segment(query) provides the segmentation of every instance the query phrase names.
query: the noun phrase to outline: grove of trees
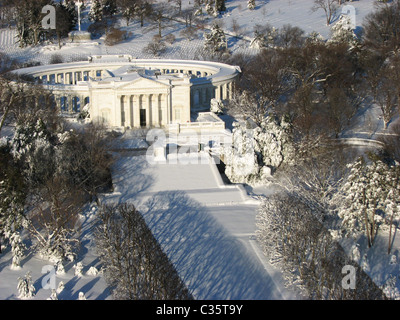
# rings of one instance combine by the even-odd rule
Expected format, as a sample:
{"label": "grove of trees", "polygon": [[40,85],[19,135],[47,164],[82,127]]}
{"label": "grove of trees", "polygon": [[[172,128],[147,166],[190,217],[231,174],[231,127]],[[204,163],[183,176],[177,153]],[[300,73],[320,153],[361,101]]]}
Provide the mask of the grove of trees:
{"label": "grove of trees", "polygon": [[84,127],[80,130],[71,130],[65,121],[60,118],[51,93],[40,86],[24,80],[15,78],[3,73],[0,77],[1,132],[7,124],[13,124],[15,131],[13,137],[1,138],[0,149],[0,240],[3,247],[11,244],[14,257],[13,262],[14,267],[18,267],[18,263],[25,248],[20,240],[21,233],[33,240],[30,250],[35,250],[47,259],[61,263],[66,259],[74,260],[80,247],[79,215],[85,202],[96,200],[98,192],[110,191],[111,183],[111,175],[110,168],[112,160],[107,148],[107,132],[100,126],[94,124]]}

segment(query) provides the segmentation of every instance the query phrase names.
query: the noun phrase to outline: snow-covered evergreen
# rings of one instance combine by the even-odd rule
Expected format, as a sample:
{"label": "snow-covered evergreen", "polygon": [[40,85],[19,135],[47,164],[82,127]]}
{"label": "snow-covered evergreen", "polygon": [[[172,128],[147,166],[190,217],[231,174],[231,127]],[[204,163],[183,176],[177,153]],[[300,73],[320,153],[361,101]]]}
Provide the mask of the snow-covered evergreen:
{"label": "snow-covered evergreen", "polygon": [[248,0],[247,5],[248,9],[253,10],[255,9],[256,5],[255,0]]}
{"label": "snow-covered evergreen", "polygon": [[102,20],[103,18],[103,10],[101,0],[92,0],[92,1],[89,13],[89,20],[93,22],[97,22]]}
{"label": "snow-covered evergreen", "polygon": [[82,276],[83,265],[82,262],[78,262],[78,263],[74,265],[75,272],[75,276]]}
{"label": "snow-covered evergreen", "polygon": [[22,277],[18,278],[18,283],[17,287],[19,294],[18,298],[23,299],[29,299],[35,296],[35,292],[36,292],[33,282],[30,270],[24,277]]}
{"label": "snow-covered evergreen", "polygon": [[260,32],[257,30],[255,30],[254,33],[254,37],[250,43],[250,47],[254,48],[258,48],[258,49],[267,47],[267,41],[264,34]]}
{"label": "snow-covered evergreen", "polygon": [[[399,177],[399,169],[396,165],[390,166],[378,159],[373,159],[368,161],[361,157],[356,161],[348,165],[350,172],[341,190],[338,209],[338,214],[342,221],[342,225],[347,235],[357,237],[365,233],[370,248],[372,246],[379,231],[383,228],[387,230],[394,229],[393,224],[398,222],[400,218],[400,209],[398,201],[400,193],[400,189],[398,185]],[[388,247],[390,251],[390,243],[393,235],[390,231]]]}
{"label": "snow-covered evergreen", "polygon": [[341,15],[339,19],[331,28],[331,36],[329,40],[328,39],[328,43],[332,43],[343,42],[349,44],[351,48],[353,48],[357,45],[358,41],[358,40],[353,28],[354,27],[351,21],[351,18],[347,15]]}
{"label": "snow-covered evergreen", "polygon": [[206,50],[210,50],[212,52],[219,52],[223,51],[227,49],[227,42],[226,38],[225,33],[221,27],[217,24],[214,24],[211,29],[211,33],[205,33],[204,36],[204,47]]}
{"label": "snow-covered evergreen", "polygon": [[24,255],[24,253],[26,249],[26,247],[22,241],[19,232],[14,232],[10,237],[11,248],[12,254],[13,255],[11,269],[16,270],[20,269],[20,263],[21,259]]}

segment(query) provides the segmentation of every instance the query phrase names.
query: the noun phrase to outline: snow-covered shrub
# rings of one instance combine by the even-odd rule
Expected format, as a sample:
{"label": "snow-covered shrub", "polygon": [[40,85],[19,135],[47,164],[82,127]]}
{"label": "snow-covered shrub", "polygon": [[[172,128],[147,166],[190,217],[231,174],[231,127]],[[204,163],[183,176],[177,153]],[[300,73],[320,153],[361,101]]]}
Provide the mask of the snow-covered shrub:
{"label": "snow-covered shrub", "polygon": [[83,265],[82,262],[78,262],[78,263],[74,265],[75,273],[74,272],[75,276],[82,276]]}
{"label": "snow-covered shrub", "polygon": [[97,276],[99,272],[96,267],[92,266],[91,266],[87,272],[86,274],[92,276]]}
{"label": "snow-covered shrub", "polygon": [[400,300],[400,292],[398,288],[397,281],[398,283],[398,277],[395,275],[390,275],[389,277],[384,284],[382,288],[382,289],[384,293],[388,299],[395,300]]}
{"label": "snow-covered shrub", "polygon": [[172,45],[175,42],[176,38],[174,34],[170,33],[165,36],[165,41],[170,44]]}
{"label": "snow-covered shrub", "polygon": [[262,182],[271,177],[275,170],[285,161],[289,164],[293,156],[293,150],[290,132],[290,124],[284,118],[279,122],[273,117],[269,116],[264,119],[260,126],[256,126],[252,129],[249,121],[247,125],[243,123],[234,123],[234,127],[232,133],[232,145],[223,149],[223,160],[226,166],[225,173],[232,182],[239,183],[246,183],[253,185]]}
{"label": "snow-covered shrub", "polygon": [[56,290],[57,295],[58,294],[63,291],[65,286],[63,281],[60,281],[58,286]]}
{"label": "snow-covered shrub", "polygon": [[223,102],[220,99],[212,98],[210,102],[210,111],[217,114],[221,114],[225,112],[224,111],[225,107]]}
{"label": "snow-covered shrub", "polygon": [[46,300],[58,300],[57,293],[55,289],[53,289],[52,288],[51,293],[50,297]]}
{"label": "snow-covered shrub", "polygon": [[78,299],[81,300],[86,300],[85,294],[83,292],[79,292],[79,296]]}
{"label": "snow-covered shrub", "polygon": [[60,260],[55,263],[56,274],[61,275],[65,274],[65,270],[62,260]]}
{"label": "snow-covered shrub", "polygon": [[121,30],[113,27],[107,32],[106,36],[105,41],[104,43],[108,46],[112,46],[121,42],[127,39],[127,31],[125,30]]}
{"label": "snow-covered shrub", "polygon": [[157,57],[159,56],[166,51],[167,48],[164,42],[162,41],[151,41],[143,48],[143,52]]}

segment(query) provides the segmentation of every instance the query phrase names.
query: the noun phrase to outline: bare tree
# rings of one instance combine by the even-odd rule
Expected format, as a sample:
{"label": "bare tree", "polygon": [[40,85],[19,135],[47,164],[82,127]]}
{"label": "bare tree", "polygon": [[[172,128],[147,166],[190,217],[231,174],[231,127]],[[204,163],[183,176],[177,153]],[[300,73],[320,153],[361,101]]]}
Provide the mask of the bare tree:
{"label": "bare tree", "polygon": [[391,161],[395,160],[396,161],[400,162],[400,123],[396,123],[390,127],[390,132],[379,138],[380,141],[384,143],[384,148],[383,150],[385,158],[387,158]]}
{"label": "bare tree", "polygon": [[234,116],[242,117],[246,119],[249,118],[255,122],[259,127],[267,115],[269,111],[271,111],[272,105],[271,101],[266,98],[262,96],[258,96],[255,94],[245,90],[240,93],[236,92],[230,100],[228,106],[228,112]]}
{"label": "bare tree", "polygon": [[377,95],[375,100],[380,109],[381,109],[383,122],[384,124],[384,129],[387,129],[389,123],[393,118],[397,112],[398,100],[397,90],[393,87],[392,82],[386,79],[382,79],[381,83],[379,87]]}
{"label": "bare tree", "polygon": [[[385,299],[384,294],[362,270],[359,266],[350,260],[344,251],[331,235],[318,217],[320,212],[325,209],[318,204],[310,202],[299,194],[287,192],[280,192],[269,197],[261,205],[257,219],[257,236],[261,246],[271,262],[282,269],[288,285],[293,286],[303,294],[312,299],[331,299],[335,300],[350,299]],[[354,266],[357,276],[357,290],[346,290],[341,283],[343,276],[341,272],[343,267],[350,264]]]}
{"label": "bare tree", "polygon": [[332,21],[332,20],[335,16],[337,8],[337,0],[314,0],[314,5],[311,9],[312,12],[315,12],[321,9],[325,12],[326,20],[326,24],[329,25]]}
{"label": "bare tree", "polygon": [[79,132],[70,132],[59,151],[58,158],[59,158],[58,169],[59,173],[64,176],[67,184],[75,189],[80,190],[89,197],[89,201],[97,200],[97,193],[104,192],[111,188],[111,174],[110,169],[113,159],[108,152],[108,139],[106,133],[105,128],[99,125],[90,125]]}
{"label": "bare tree", "polygon": [[385,56],[389,53],[397,51],[400,47],[400,1],[396,0],[389,3],[379,3],[377,9],[369,14],[365,19],[363,38],[366,46],[371,49]]}
{"label": "bare tree", "polygon": [[65,184],[61,177],[54,177],[53,179],[49,179],[41,190],[32,197],[31,203],[33,209],[29,213],[27,221],[28,230],[36,241],[35,246],[38,251],[45,257],[51,260],[61,261],[66,258],[73,260],[76,254],[79,243],[79,219],[78,215],[84,202],[81,193],[76,189],[72,188],[66,189]]}

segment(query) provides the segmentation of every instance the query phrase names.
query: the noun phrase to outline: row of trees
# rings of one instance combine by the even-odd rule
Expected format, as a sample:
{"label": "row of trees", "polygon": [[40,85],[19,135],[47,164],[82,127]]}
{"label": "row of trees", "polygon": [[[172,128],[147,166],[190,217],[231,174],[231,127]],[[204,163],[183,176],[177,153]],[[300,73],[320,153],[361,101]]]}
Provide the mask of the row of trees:
{"label": "row of trees", "polygon": [[[380,154],[371,153],[355,160],[350,149],[339,145],[335,146],[319,146],[319,155],[295,163],[278,172],[275,177],[278,192],[263,201],[257,217],[257,235],[264,250],[269,259],[283,269],[289,284],[298,283],[304,294],[317,299],[349,299],[348,293],[355,298],[363,298],[369,289],[372,295],[379,298],[379,290],[371,283],[365,287],[369,281],[363,272],[363,268],[368,268],[368,258],[366,254],[360,256],[360,249],[365,252],[375,243],[377,238],[384,232],[387,243],[387,254],[391,253],[396,229],[400,223],[399,200],[400,192],[399,185],[400,173],[398,163],[394,164],[392,159],[400,160],[386,149]],[[345,291],[340,282],[343,277],[339,273],[347,265],[355,266],[357,273],[365,280],[357,280],[356,290],[352,292]],[[356,254],[345,253],[338,244],[344,237],[350,237],[360,244]],[[400,145],[399,136],[391,136],[390,140],[398,149]],[[387,283],[383,286],[389,286],[394,289],[397,283]]]}
{"label": "row of trees", "polygon": [[140,212],[131,204],[122,203],[116,206],[102,206],[98,214],[99,225],[96,232],[97,248],[104,267],[104,276],[116,299],[140,300],[144,299],[151,300],[187,300],[193,298],[179,277],[175,269],[152,234]]}
{"label": "row of trees", "polygon": [[[3,24],[16,28],[19,45],[23,47],[30,45],[36,45],[45,41],[57,39],[59,44],[61,44],[61,39],[67,36],[70,31],[74,30],[77,24],[77,9],[74,0],[55,1],[53,0],[19,0],[15,1],[1,0],[0,17]],[[122,17],[128,26],[131,21],[138,19],[142,28],[146,19],[158,26],[160,36],[166,21],[173,19],[184,19],[188,27],[192,27],[192,22],[194,19],[196,10],[203,8],[208,8],[214,12],[220,13],[226,10],[225,4],[225,0],[198,0],[193,4],[193,8],[182,10],[182,0],[171,0],[169,1],[177,6],[172,7],[165,3],[156,3],[152,1],[144,0],[92,0],[88,17],[92,23],[87,30],[95,36],[106,33],[112,28],[118,16]],[[43,7],[50,4],[56,8],[56,29],[43,29],[42,25],[42,21],[46,14],[42,12]],[[84,9],[87,4],[84,4],[80,11]]]}

